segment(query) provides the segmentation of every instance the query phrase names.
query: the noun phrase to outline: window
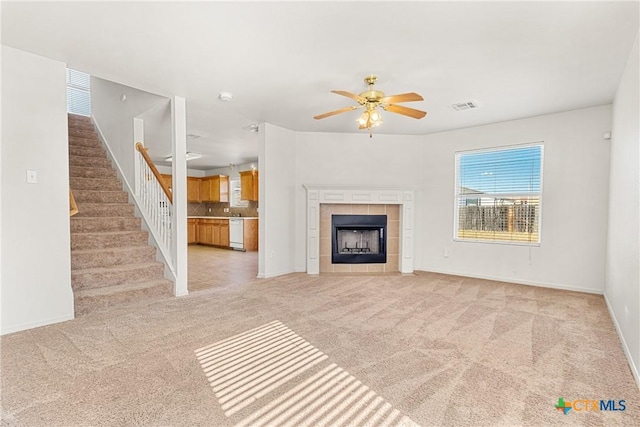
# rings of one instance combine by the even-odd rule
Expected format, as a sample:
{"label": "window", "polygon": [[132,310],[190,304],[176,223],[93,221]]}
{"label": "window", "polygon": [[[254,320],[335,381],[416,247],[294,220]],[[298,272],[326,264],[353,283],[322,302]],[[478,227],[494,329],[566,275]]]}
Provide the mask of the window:
{"label": "window", "polygon": [[540,244],[540,226],[543,144],[532,144],[497,149],[456,152],[456,173],[455,240],[468,241],[505,242],[528,244]]}
{"label": "window", "polygon": [[230,188],[231,192],[230,203],[230,207],[248,207],[250,203],[246,200],[241,200],[241,183],[240,179],[235,179],[230,181]]}
{"label": "window", "polygon": [[66,72],[67,92],[67,108],[68,113],[90,116],[91,112],[90,87],[90,75],[85,73],[67,68]]}

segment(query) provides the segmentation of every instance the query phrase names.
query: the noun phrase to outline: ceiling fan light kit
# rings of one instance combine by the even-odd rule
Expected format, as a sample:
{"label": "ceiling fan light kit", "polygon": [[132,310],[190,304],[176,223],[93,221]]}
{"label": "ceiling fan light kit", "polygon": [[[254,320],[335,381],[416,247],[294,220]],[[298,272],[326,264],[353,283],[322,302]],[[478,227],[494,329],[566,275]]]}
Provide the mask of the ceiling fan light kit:
{"label": "ceiling fan light kit", "polygon": [[394,104],[395,103],[404,102],[423,101],[422,96],[414,92],[387,96],[386,98],[384,92],[374,89],[374,85],[377,79],[376,75],[369,75],[364,78],[365,83],[369,84],[369,90],[363,92],[358,95],[345,91],[333,90],[332,92],[352,99],[358,102],[359,106],[352,106],[315,116],[314,119],[318,120],[345,112],[354,110],[365,107],[365,111],[356,120],[360,129],[368,129],[371,138],[372,136],[372,128],[379,126],[383,123],[382,116],[377,108],[417,119],[423,118],[427,113],[423,111],[410,108]]}

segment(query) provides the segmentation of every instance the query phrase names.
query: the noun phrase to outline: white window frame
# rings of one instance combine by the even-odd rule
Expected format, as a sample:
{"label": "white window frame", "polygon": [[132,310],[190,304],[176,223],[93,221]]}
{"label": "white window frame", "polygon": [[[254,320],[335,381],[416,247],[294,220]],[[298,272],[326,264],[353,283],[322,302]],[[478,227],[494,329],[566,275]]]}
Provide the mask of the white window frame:
{"label": "white window frame", "polygon": [[[543,188],[544,154],[544,141],[528,143],[479,149],[462,150],[455,152],[455,164],[454,195],[453,208],[454,216],[453,239],[456,242],[473,243],[482,243],[537,247],[541,245],[542,237]],[[459,237],[459,201],[460,197],[465,197],[460,195],[460,169],[460,156],[467,154],[478,154],[492,152],[497,152],[521,148],[534,147],[536,146],[540,147],[540,190],[538,194],[538,208],[537,229],[538,227],[537,241],[530,241],[491,239],[471,238]],[[496,194],[486,193],[487,198],[501,198],[495,196],[516,195],[516,193],[510,194]]]}
{"label": "white window frame", "polygon": [[[68,113],[86,116],[91,116],[91,104],[90,75],[81,71],[67,68],[66,73],[67,110]],[[82,81],[86,79],[86,85],[84,81]]]}
{"label": "white window frame", "polygon": [[[230,207],[245,208],[249,207],[249,200],[241,200],[241,180],[239,177],[230,180],[229,186],[230,192]],[[235,193],[237,187],[239,195],[238,193],[237,199]]]}

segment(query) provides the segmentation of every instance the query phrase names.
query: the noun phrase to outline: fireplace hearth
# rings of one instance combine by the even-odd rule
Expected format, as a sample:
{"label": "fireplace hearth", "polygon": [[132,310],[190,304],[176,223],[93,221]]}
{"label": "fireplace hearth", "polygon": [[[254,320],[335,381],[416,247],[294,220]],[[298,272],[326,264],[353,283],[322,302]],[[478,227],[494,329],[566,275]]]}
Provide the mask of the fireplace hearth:
{"label": "fireplace hearth", "polygon": [[332,215],[332,255],[331,259],[333,264],[386,263],[386,239],[387,215]]}

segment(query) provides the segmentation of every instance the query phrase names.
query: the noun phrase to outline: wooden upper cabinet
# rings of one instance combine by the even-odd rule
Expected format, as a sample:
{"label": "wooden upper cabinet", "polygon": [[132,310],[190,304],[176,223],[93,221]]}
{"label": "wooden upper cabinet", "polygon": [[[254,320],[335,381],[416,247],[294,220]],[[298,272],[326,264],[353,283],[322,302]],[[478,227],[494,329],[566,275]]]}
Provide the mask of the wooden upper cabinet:
{"label": "wooden upper cabinet", "polygon": [[187,177],[187,202],[201,202],[200,191],[200,185],[201,179],[193,177]]}
{"label": "wooden upper cabinet", "polygon": [[200,193],[200,201],[205,202],[229,202],[229,176],[221,175],[214,176],[206,177],[200,179],[200,185],[199,189]]}
{"label": "wooden upper cabinet", "polygon": [[254,201],[258,201],[258,170],[240,171],[241,189],[241,199],[244,200]]}

